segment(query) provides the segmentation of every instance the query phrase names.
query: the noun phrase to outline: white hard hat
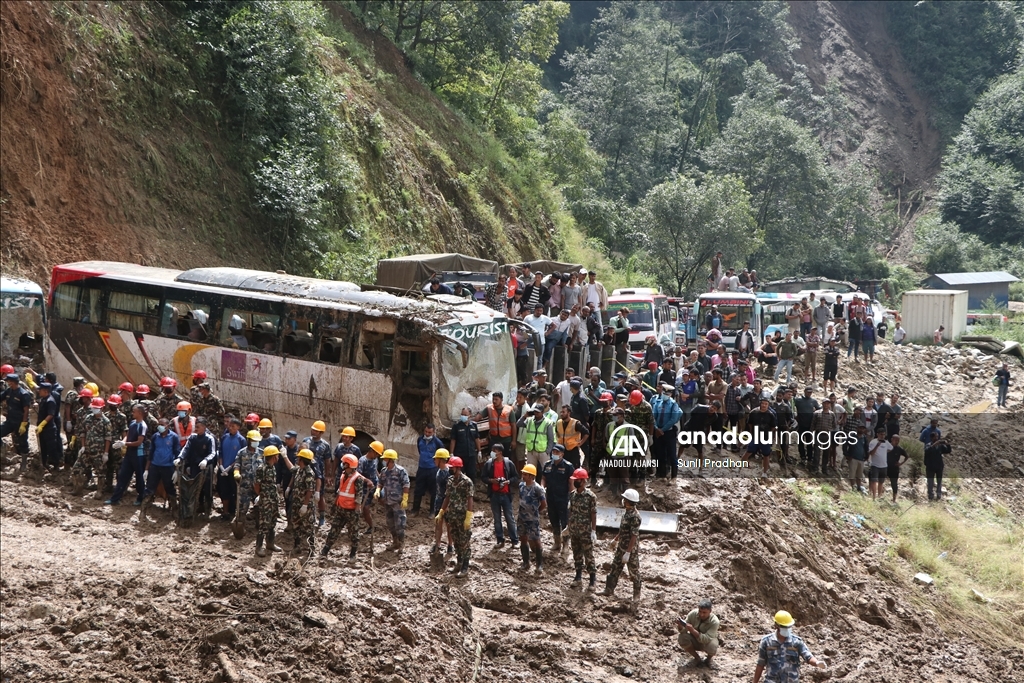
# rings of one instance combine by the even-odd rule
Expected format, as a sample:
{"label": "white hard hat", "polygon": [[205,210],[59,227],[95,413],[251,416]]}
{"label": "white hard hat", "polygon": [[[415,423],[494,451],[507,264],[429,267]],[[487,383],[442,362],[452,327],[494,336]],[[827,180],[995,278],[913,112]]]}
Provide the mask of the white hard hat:
{"label": "white hard hat", "polygon": [[621,497],[635,504],[639,502],[639,496],[638,492],[634,489],[630,488],[625,490]]}

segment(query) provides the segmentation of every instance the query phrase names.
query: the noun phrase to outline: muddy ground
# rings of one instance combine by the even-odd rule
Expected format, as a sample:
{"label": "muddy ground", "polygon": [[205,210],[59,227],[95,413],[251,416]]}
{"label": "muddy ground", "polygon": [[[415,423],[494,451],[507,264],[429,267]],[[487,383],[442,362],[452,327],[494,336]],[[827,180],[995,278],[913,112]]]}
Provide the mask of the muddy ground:
{"label": "muddy ground", "polygon": [[[776,609],[788,609],[797,617],[797,632],[830,667],[826,672],[804,669],[807,681],[1024,681],[1024,649],[992,644],[992,637],[968,622],[953,628],[937,617],[950,608],[935,588],[912,584],[913,568],[891,555],[885,536],[798,506],[795,486],[779,473],[761,483],[753,477],[703,478],[686,471],[674,482],[650,482],[642,490],[641,508],[678,512],[681,532],[674,536],[643,534],[640,544],[644,591],[637,605],[629,601],[630,582],[623,576],[616,599],[570,589],[572,554],[554,555],[547,531],[545,574],[520,573],[518,550],[494,550],[490,511],[482,498],[477,501],[470,577],[458,580],[430,564],[431,522],[428,516],[411,517],[407,549],[400,557],[386,550],[379,535],[372,556],[366,544],[352,564],[336,549],[331,559],[300,566],[286,554],[255,558],[252,532],[238,542],[223,521],[202,522],[190,529],[176,529],[169,512],[155,505],[144,518],[133,506],[105,507],[98,492],[73,498],[59,482],[19,476],[16,463],[7,460],[0,485],[0,678],[4,681],[249,681],[594,681],[747,681],[752,677],[758,643]],[[847,382],[873,385],[879,372],[914,401],[944,410],[949,423],[966,420],[964,408],[990,399],[989,358],[959,360],[947,350],[884,349],[877,367],[843,366]],[[722,644],[715,671],[684,666],[672,622],[708,596],[722,621]],[[972,424],[952,430],[958,467],[1005,459],[1010,466],[1024,465],[1022,440],[982,433]],[[1024,514],[1024,492],[1019,478],[981,476],[957,482],[961,490],[992,498],[1016,515]],[[598,545],[599,585],[610,566],[612,532],[602,530]],[[923,505],[924,481],[904,481],[900,506]],[[1016,389],[1002,418],[1020,419],[1021,390]],[[941,385],[935,384],[936,367],[945,363],[958,368]],[[808,490],[827,482],[839,492],[846,484],[832,479],[800,482]],[[277,543],[290,549],[291,534],[280,533]],[[977,361],[977,384],[968,374]],[[616,504],[605,492],[601,504]]]}

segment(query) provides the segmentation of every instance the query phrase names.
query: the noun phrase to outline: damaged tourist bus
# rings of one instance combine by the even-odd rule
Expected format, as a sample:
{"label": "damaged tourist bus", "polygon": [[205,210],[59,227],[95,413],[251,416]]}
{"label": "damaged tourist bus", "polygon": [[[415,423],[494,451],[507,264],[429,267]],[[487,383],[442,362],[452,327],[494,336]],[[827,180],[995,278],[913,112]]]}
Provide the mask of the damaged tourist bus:
{"label": "damaged tourist bus", "polygon": [[364,291],[356,284],[234,268],[199,268],[183,271],[96,260],[58,266],[53,269],[48,299],[46,362],[60,377],[85,376],[111,391],[124,381],[156,387],[163,375],[178,379],[180,395],[187,396],[194,370],[206,370],[213,390],[235,414],[254,411],[273,420],[278,435],[291,428],[305,436],[313,420],[325,420],[332,435],[347,424],[356,428],[361,449],[376,438],[398,451],[411,475],[417,466],[416,440],[427,421],[448,428],[466,406],[477,412],[487,405],[492,391],[514,395],[516,385],[509,322],[502,313],[466,299],[445,295],[422,298],[403,297],[377,291]]}

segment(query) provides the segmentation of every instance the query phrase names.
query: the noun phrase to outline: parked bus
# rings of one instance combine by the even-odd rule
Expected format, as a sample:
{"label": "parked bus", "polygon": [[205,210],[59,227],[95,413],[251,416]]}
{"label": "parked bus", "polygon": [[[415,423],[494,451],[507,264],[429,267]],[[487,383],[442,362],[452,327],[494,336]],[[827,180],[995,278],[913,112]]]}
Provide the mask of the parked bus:
{"label": "parked bus", "polygon": [[642,355],[646,337],[653,334],[660,344],[665,335],[673,344],[677,333],[668,303],[668,298],[653,288],[615,289],[608,299],[608,307],[605,313],[604,325],[607,325],[611,317],[617,315],[623,308],[628,309],[631,332],[629,336],[629,346],[631,353]]}
{"label": "parked bus", "polygon": [[707,318],[712,306],[716,306],[719,314],[723,318],[722,326],[718,328],[722,334],[724,343],[730,348],[735,341],[736,334],[742,327],[743,322],[749,322],[757,344],[763,342],[761,305],[755,295],[735,292],[713,292],[700,295],[697,300],[696,323],[701,337],[708,332]]}
{"label": "parked bus", "polygon": [[48,296],[47,363],[60,376],[85,375],[109,392],[125,381],[156,386],[163,375],[179,380],[179,394],[186,394],[194,370],[206,369],[214,390],[232,411],[254,411],[273,420],[278,435],[290,429],[306,435],[313,420],[323,419],[333,433],[346,424],[355,427],[361,448],[376,438],[398,451],[412,475],[418,460],[416,440],[427,421],[448,428],[466,406],[476,412],[489,404],[493,390],[514,396],[516,383],[508,320],[501,313],[467,299],[450,296],[407,298],[377,291],[361,291],[359,285],[235,268],[199,268],[183,271],[112,262],[82,262],[54,267]]}

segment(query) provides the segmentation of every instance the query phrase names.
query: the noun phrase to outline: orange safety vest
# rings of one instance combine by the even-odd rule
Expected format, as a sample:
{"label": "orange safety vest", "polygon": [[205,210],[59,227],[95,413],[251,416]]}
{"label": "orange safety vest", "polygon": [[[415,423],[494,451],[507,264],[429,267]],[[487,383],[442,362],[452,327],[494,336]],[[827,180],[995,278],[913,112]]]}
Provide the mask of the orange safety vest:
{"label": "orange safety vest", "polygon": [[579,446],[582,439],[582,436],[577,428],[578,420],[570,418],[568,428],[564,428],[564,424],[562,420],[556,421],[556,442],[564,446],[567,451],[573,450]]}
{"label": "orange safety vest", "polygon": [[488,409],[489,434],[491,437],[504,438],[510,438],[512,435],[512,424],[510,417],[512,410],[510,406],[506,405],[503,406],[500,416],[495,410],[492,404]]}
{"label": "orange safety vest", "polygon": [[172,421],[173,423],[173,428],[176,434],[183,440],[188,438],[194,431],[196,418],[194,417],[190,417],[186,425],[183,427],[179,417],[174,417]]}
{"label": "orange safety vest", "polygon": [[358,472],[353,472],[350,476],[346,477],[342,475],[339,486],[339,493],[336,500],[337,507],[347,510],[352,510],[356,509],[357,505],[355,493],[356,483],[360,475]]}

